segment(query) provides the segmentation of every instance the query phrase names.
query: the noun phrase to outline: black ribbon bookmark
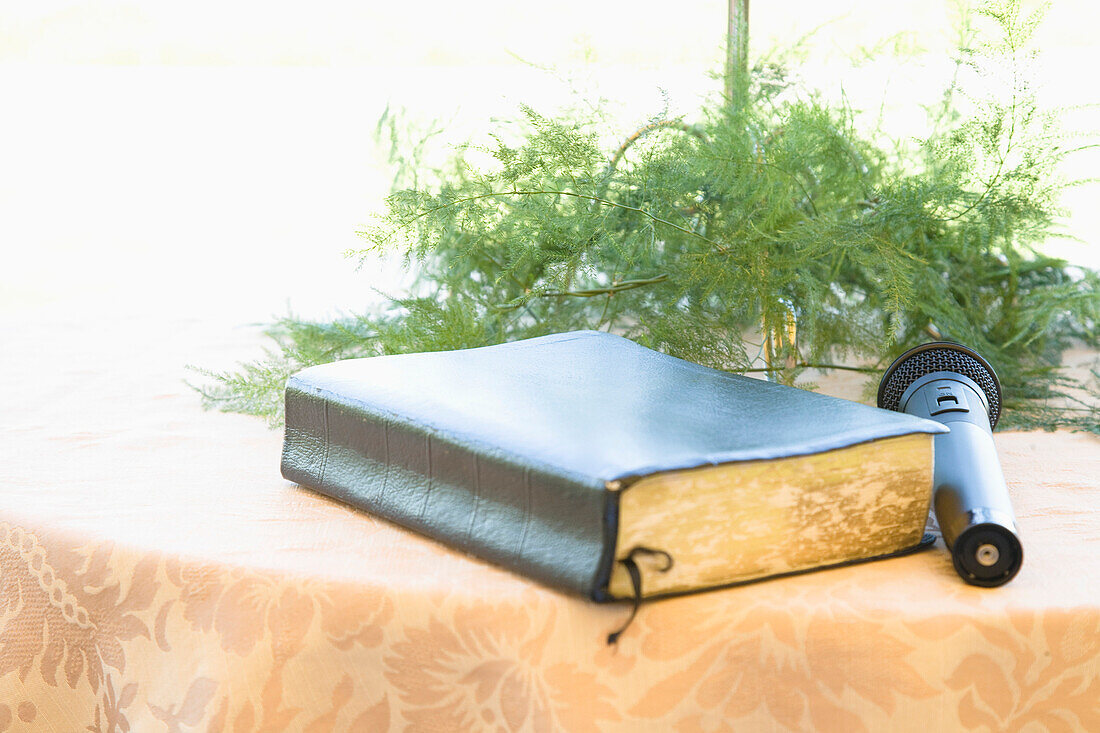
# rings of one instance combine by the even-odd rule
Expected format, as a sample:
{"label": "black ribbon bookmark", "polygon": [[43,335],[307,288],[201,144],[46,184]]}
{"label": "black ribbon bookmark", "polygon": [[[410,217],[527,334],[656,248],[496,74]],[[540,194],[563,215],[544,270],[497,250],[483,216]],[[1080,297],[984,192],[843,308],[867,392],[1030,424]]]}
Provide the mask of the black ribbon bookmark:
{"label": "black ribbon bookmark", "polygon": [[621,635],[625,632],[634,620],[642,601],[642,581],[640,571],[635,560],[635,555],[663,556],[666,562],[664,567],[658,568],[659,572],[666,572],[673,567],[673,558],[666,551],[640,546],[632,548],[625,558],[620,561],[626,569],[630,577],[633,590],[632,608],[629,617],[621,628],[609,634],[607,642],[610,646],[616,644]]}

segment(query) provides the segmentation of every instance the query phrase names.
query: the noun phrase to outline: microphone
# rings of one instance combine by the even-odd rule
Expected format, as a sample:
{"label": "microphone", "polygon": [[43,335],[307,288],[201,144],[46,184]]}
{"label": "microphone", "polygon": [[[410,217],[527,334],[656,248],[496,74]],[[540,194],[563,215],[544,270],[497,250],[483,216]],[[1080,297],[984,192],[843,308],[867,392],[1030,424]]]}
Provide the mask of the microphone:
{"label": "microphone", "polygon": [[955,571],[969,584],[991,588],[1010,582],[1022,565],[1023,553],[1011,504],[991,433],[1001,414],[1001,388],[995,373],[986,360],[970,348],[951,342],[932,342],[907,350],[888,367],[879,384],[877,403],[879,407],[942,422],[951,432],[934,436],[934,478],[933,509],[945,541],[952,554]]}

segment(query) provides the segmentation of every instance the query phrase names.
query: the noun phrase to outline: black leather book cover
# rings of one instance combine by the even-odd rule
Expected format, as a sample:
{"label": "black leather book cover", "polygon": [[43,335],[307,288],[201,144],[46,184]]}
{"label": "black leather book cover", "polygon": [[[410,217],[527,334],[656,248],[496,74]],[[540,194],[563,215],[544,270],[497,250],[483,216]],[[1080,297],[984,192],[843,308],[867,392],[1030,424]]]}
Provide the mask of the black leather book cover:
{"label": "black leather book cover", "polygon": [[942,432],[940,424],[856,403],[710,369],[647,349],[622,337],[596,331],[577,331],[475,349],[346,360],[310,368],[291,376],[286,388],[286,430],[282,461],[283,476],[544,583],[597,600],[605,600],[617,532],[617,490],[637,478],[657,472],[750,460],[763,460],[830,451],[863,442],[914,433]]}

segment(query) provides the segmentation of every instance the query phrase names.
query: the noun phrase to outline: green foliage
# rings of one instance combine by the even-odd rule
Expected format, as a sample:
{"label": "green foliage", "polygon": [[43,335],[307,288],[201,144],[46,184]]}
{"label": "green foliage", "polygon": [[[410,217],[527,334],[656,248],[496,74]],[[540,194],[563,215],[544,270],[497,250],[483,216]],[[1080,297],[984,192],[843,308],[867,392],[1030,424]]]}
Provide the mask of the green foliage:
{"label": "green foliage", "polygon": [[[1028,42],[1040,15],[1023,17],[1014,2],[981,11],[997,33],[992,43],[970,38],[960,57],[961,74],[1004,86],[990,96],[958,99],[962,87],[949,89],[932,136],[915,151],[886,149],[857,131],[852,110],[797,91],[778,65],[759,66],[750,74],[749,103],[736,108],[727,100],[702,110],[696,123],[656,117],[610,152],[599,144],[604,118],[591,110],[553,119],[524,107],[519,133],[502,126],[487,148],[461,150],[443,167],[431,172],[397,152],[398,184],[378,225],[362,233],[367,243],[362,255],[398,249],[419,263],[418,295],[392,300],[386,312],[318,324],[285,318],[271,328],[280,351],[235,373],[208,374],[216,383],[202,392],[211,404],[277,419],[284,378],[298,368],[339,358],[478,346],[579,328],[613,330],[661,351],[716,368],[737,371],[766,369],[773,378],[792,385],[806,368],[858,362],[874,373],[907,347],[933,337],[961,341],[987,356],[1001,377],[1007,399],[1004,425],[1082,428],[1100,432],[1100,412],[1072,399],[1082,389],[1059,370],[1062,352],[1074,342],[1099,346],[1100,277],[1043,255],[1036,248],[1055,234],[1060,163],[1070,151],[1053,114],[1040,111],[1024,77]],[[400,122],[383,127],[397,141]]]}

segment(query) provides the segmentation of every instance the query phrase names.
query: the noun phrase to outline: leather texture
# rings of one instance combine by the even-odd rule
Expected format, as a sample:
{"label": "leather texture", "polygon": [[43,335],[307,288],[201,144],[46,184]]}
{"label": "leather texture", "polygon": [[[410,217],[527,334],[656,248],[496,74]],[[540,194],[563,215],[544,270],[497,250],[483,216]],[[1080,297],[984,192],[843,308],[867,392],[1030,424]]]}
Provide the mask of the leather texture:
{"label": "leather texture", "polygon": [[647,349],[626,339],[602,332],[578,331],[476,349],[347,360],[305,369],[288,380],[282,472],[287,478],[553,586],[603,601],[617,534],[617,494],[606,487],[656,472],[747,460],[762,460],[822,452],[881,438],[946,431],[939,423],[703,367]]}

